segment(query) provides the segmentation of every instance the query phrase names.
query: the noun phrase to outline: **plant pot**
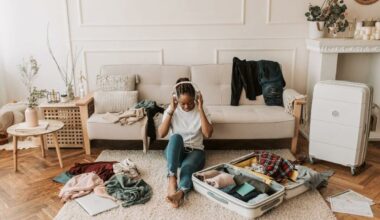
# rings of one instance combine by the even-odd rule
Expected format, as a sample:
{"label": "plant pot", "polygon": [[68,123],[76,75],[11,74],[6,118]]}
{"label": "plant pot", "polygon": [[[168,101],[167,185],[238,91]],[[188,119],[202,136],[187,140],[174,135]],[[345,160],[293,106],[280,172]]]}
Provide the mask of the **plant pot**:
{"label": "plant pot", "polygon": [[325,35],[326,30],[324,26],[324,22],[322,21],[309,21],[309,38],[312,39],[323,38]]}
{"label": "plant pot", "polygon": [[25,122],[27,127],[34,127],[38,126],[38,113],[36,109],[37,108],[32,108],[28,107],[25,111]]}
{"label": "plant pot", "polygon": [[68,84],[66,90],[67,97],[69,101],[74,100],[75,97],[73,88],[72,84]]}

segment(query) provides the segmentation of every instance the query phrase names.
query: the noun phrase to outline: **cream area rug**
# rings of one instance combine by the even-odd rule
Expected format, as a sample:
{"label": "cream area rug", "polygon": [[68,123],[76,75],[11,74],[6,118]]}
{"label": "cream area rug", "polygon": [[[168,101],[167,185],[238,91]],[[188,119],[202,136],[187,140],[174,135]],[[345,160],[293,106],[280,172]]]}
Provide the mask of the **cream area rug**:
{"label": "cream area rug", "polygon": [[[34,138],[32,137],[27,137],[23,140],[19,140],[17,144],[17,149],[24,149],[40,147],[40,145],[39,140],[34,140]],[[0,145],[0,150],[13,150],[13,139],[11,138],[9,138],[9,142],[3,145]]]}
{"label": "cream area rug", "polygon": [[[145,154],[141,151],[131,150],[119,151],[121,150],[105,150],[98,156],[97,161],[120,161],[126,158],[129,158],[136,163],[142,177],[153,189],[153,195],[150,201],[142,205],[136,205],[126,208],[120,207],[97,215],[92,217],[74,201],[67,202],[59,212],[55,218],[57,220],[69,219],[71,220],[78,219],[82,220],[87,219],[110,219],[114,220],[131,219],[135,220],[140,219],[187,220],[216,219],[244,219],[243,217],[223,207],[194,191],[190,192],[183,205],[178,209],[171,208],[165,201],[167,187],[166,170],[166,162],[162,150],[152,150]],[[310,191],[284,202],[277,207],[262,216],[258,219],[319,219],[324,220],[331,219],[335,219],[334,215],[317,190]],[[226,162],[252,152],[248,150],[214,151],[206,151],[206,167],[220,163]],[[283,150],[274,150],[273,152],[287,159],[294,159],[288,148]]]}

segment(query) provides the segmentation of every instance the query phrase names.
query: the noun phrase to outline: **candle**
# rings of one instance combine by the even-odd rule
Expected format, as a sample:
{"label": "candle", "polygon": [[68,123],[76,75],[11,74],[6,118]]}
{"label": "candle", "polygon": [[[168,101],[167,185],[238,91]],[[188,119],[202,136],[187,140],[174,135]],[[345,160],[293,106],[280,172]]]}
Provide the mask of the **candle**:
{"label": "candle", "polygon": [[380,29],[380,21],[378,21],[375,23],[375,27],[378,29]]}
{"label": "candle", "polygon": [[367,35],[371,35],[372,31],[372,27],[364,27],[364,34]]}
{"label": "candle", "polygon": [[375,35],[375,39],[378,40],[380,40],[380,33],[376,33]]}

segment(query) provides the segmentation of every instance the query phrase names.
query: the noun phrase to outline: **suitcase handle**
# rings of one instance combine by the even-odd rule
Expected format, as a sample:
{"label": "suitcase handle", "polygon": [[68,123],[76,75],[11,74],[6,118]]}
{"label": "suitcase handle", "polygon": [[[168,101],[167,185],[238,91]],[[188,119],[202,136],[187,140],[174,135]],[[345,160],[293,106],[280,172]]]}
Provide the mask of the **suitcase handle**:
{"label": "suitcase handle", "polygon": [[268,210],[273,208],[280,200],[278,197],[275,201],[274,199],[273,201],[266,204],[261,207],[261,210],[264,212],[268,211]]}
{"label": "suitcase handle", "polygon": [[227,201],[211,192],[207,192],[208,195],[220,202],[225,203],[223,204],[228,204],[228,201]]}

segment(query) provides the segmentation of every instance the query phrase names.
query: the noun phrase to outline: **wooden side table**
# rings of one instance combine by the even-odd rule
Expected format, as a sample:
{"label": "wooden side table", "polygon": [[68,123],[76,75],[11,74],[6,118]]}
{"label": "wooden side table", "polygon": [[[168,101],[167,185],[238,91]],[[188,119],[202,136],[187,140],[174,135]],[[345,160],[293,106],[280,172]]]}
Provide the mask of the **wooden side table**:
{"label": "wooden side table", "polygon": [[[42,111],[44,119],[49,120],[57,120],[61,121],[65,124],[64,128],[57,132],[59,139],[59,143],[62,148],[73,148],[77,147],[85,149],[86,154],[90,154],[89,149],[90,144],[88,140],[87,141],[82,137],[87,134],[82,123],[81,116],[80,108],[76,105],[77,99],[66,103],[43,103],[38,106]],[[52,136],[48,135],[46,138],[46,144],[49,148],[54,146],[54,141]]]}
{"label": "wooden side table", "polygon": [[58,142],[57,131],[58,131],[64,127],[64,123],[60,121],[54,120],[39,120],[39,124],[40,123],[48,122],[48,126],[46,130],[34,129],[29,130],[31,131],[25,131],[21,132],[17,130],[23,123],[16,124],[12,126],[7,129],[7,133],[12,135],[13,137],[13,151],[14,163],[14,167],[15,173],[17,170],[17,147],[18,137],[34,136],[38,136],[40,137],[41,145],[42,157],[46,158],[45,157],[45,149],[44,138],[43,136],[47,134],[52,134],[59,162],[61,168],[63,168],[63,165],[61,156],[60,151],[60,147]]}

